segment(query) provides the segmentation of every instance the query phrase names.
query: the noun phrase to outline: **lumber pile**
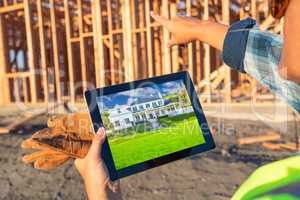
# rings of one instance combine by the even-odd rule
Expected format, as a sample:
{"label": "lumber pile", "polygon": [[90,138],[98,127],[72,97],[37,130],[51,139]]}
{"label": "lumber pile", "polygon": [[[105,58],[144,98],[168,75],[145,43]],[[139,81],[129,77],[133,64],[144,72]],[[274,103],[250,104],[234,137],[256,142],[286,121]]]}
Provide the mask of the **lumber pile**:
{"label": "lumber pile", "polygon": [[285,142],[281,140],[281,138],[280,134],[272,132],[267,132],[267,133],[262,135],[258,135],[254,136],[241,138],[237,141],[239,145],[252,145],[257,144],[267,149],[274,150],[282,150],[295,151],[299,151],[300,149],[300,145],[296,145],[298,144],[294,142]]}
{"label": "lumber pile", "polygon": [[272,141],[277,141],[281,139],[281,136],[279,134],[271,132],[272,133],[263,134],[265,135],[260,135],[249,137],[239,139],[238,142],[239,145],[254,144],[267,142]]}
{"label": "lumber pile", "polygon": [[48,128],[38,131],[29,138],[22,142],[22,148],[27,149],[36,150],[33,153],[25,155],[22,159],[24,163],[33,165],[34,168],[44,170],[51,170],[56,168],[60,166],[66,162],[71,159],[78,158],[84,158],[88,151],[90,147],[93,137],[93,131],[90,122],[89,118],[88,113],[77,113],[73,114],[65,115],[60,115],[53,117],[49,119],[47,124]]}

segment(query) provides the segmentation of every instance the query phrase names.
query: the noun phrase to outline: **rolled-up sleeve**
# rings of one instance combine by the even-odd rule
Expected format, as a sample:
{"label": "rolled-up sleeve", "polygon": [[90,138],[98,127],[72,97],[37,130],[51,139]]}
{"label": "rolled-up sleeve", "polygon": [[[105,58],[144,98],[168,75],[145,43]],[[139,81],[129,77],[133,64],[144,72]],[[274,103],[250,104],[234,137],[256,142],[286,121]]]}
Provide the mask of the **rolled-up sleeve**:
{"label": "rolled-up sleeve", "polygon": [[244,66],[244,60],[248,37],[249,31],[252,28],[256,25],[256,21],[250,18],[241,21],[239,21],[231,25],[226,35],[223,46],[223,52],[222,54],[223,60],[226,64],[232,68],[241,72],[245,73]]}

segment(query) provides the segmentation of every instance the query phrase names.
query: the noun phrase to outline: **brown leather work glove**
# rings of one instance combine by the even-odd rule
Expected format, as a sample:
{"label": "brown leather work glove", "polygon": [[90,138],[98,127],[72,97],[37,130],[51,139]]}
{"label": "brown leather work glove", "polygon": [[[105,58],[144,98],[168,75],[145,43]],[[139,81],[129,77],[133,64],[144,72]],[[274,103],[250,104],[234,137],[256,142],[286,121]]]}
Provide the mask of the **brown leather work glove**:
{"label": "brown leather work glove", "polygon": [[47,123],[48,127],[39,131],[38,131],[29,138],[22,143],[22,148],[39,150],[23,157],[23,162],[27,164],[33,164],[34,168],[47,170],[54,169],[63,164],[69,160],[73,158],[84,158],[89,150],[94,136],[92,128],[90,124],[88,113],[74,113],[76,114],[54,116],[50,118]]}

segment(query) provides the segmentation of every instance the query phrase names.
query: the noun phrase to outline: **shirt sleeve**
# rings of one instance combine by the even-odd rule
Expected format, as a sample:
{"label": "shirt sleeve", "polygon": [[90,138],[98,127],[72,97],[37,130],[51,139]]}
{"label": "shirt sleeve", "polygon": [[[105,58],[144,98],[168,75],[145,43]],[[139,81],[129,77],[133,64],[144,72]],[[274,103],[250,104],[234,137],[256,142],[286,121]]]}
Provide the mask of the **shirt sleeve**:
{"label": "shirt sleeve", "polygon": [[278,68],[281,59],[281,55],[283,48],[283,40],[282,36],[274,34],[270,32],[265,31],[261,31],[257,25],[249,31],[248,36],[243,62],[244,70],[246,73],[254,78],[263,85],[268,87],[275,95],[284,101],[288,104],[295,110],[300,114],[300,84],[285,79],[280,76]]}
{"label": "shirt sleeve", "polygon": [[256,21],[250,18],[241,21],[239,21],[231,25],[226,35],[223,46],[223,54],[222,52],[223,61],[230,67],[241,72],[245,73],[244,66],[244,60],[248,37],[249,31],[250,30],[255,26],[256,22]]}

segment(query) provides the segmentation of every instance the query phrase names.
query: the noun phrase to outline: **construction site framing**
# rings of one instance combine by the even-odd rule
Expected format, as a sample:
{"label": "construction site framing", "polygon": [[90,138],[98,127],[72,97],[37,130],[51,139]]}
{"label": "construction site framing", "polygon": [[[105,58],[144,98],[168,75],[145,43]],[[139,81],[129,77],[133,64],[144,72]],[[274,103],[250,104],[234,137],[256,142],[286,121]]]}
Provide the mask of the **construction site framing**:
{"label": "construction site framing", "polygon": [[200,19],[209,19],[228,24],[248,16],[255,18],[265,27],[269,27],[275,23],[272,30],[279,33],[282,29],[268,14],[268,1],[244,0],[173,0],[51,0],[0,0],[0,105],[14,104],[20,102],[26,104],[46,104],[50,102],[59,102],[67,100],[74,104],[83,102],[83,92],[90,88],[105,86],[185,70],[189,72],[196,86],[202,101],[207,102],[237,102],[235,93],[242,95],[246,84],[251,86],[250,97],[259,97],[260,91],[256,81],[247,76],[233,72],[223,64],[220,52],[205,44],[195,41],[187,45],[168,48],[167,41],[170,37],[169,33],[153,20],[150,15],[150,11],[168,18],[178,15],[194,16]]}

